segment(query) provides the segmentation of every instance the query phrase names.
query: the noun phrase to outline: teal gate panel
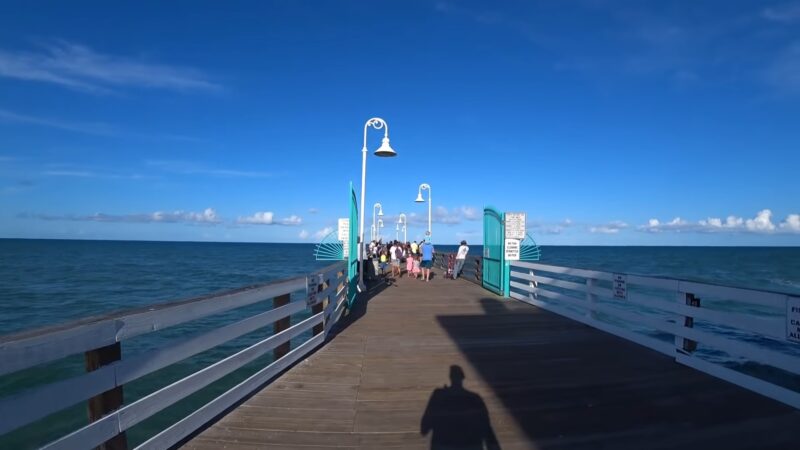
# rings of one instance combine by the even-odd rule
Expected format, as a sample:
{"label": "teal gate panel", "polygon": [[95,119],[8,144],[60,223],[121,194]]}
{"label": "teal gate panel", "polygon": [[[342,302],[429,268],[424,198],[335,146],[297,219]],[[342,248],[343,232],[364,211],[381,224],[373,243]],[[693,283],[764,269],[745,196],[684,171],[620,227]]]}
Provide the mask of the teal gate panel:
{"label": "teal gate panel", "polygon": [[348,308],[352,307],[357,294],[358,274],[358,254],[359,250],[358,239],[358,213],[357,198],[351,181],[350,184],[349,224],[348,281]]}
{"label": "teal gate panel", "polygon": [[483,242],[484,248],[482,271],[482,286],[487,289],[498,294],[503,295],[505,282],[504,281],[505,263],[504,258],[504,214],[491,207],[484,208],[484,224],[483,228],[484,238]]}

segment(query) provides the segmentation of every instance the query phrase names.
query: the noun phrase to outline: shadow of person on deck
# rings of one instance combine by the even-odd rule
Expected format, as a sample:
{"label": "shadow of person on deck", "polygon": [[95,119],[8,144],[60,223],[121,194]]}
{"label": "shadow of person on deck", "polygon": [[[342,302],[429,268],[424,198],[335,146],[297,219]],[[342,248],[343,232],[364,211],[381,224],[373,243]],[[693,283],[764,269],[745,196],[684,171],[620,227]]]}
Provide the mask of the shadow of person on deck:
{"label": "shadow of person on deck", "polygon": [[480,449],[499,450],[500,448],[490,422],[488,411],[482,398],[477,394],[467,390],[463,387],[464,373],[461,367],[453,364],[450,368],[450,375],[451,385],[435,389],[432,393],[422,419],[420,432],[424,436],[432,432],[431,443],[431,450],[460,449]]}

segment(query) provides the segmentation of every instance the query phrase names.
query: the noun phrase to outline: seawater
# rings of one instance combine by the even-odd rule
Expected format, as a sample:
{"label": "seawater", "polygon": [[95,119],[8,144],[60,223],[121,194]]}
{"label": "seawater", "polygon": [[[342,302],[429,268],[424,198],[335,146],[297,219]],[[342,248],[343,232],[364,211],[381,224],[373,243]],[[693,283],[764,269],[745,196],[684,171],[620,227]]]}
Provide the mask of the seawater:
{"label": "seawater", "polygon": [[[332,262],[313,260],[313,244],[288,244],[33,240],[0,239],[0,335],[64,322],[99,314],[192,297],[309,273]],[[691,280],[717,284],[774,291],[800,295],[800,248],[770,247],[587,247],[543,246],[541,262],[545,264]],[[129,403],[263,338],[271,330],[261,330],[142,378],[125,386],[125,402]],[[127,434],[134,446],[242,380],[270,361],[271,355],[266,356],[136,426]],[[35,448],[76,428],[86,422],[85,406],[80,404],[0,438],[0,448]],[[123,357],[140,354],[176,338],[191,336],[270,308],[270,301],[260,304],[153,333],[123,342]],[[83,373],[82,355],[0,378],[0,398],[26,388]],[[482,255],[482,246],[471,246],[470,255]],[[437,251],[455,251],[456,246],[437,245]]]}

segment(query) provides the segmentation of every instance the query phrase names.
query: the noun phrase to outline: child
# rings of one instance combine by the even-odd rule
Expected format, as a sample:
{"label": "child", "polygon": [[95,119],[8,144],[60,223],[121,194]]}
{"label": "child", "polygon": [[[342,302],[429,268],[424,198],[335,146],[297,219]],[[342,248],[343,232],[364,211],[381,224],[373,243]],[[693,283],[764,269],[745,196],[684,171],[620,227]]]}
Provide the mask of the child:
{"label": "child", "polygon": [[420,256],[418,255],[414,255],[413,258],[413,264],[412,268],[415,279],[418,279],[421,272],[420,260]]}
{"label": "child", "polygon": [[381,276],[385,276],[385,270],[387,266],[388,260],[388,249],[381,252],[380,257],[380,266]]}
{"label": "child", "polygon": [[407,274],[410,278],[413,272],[413,264],[414,258],[412,254],[404,250],[406,261],[406,270]]}

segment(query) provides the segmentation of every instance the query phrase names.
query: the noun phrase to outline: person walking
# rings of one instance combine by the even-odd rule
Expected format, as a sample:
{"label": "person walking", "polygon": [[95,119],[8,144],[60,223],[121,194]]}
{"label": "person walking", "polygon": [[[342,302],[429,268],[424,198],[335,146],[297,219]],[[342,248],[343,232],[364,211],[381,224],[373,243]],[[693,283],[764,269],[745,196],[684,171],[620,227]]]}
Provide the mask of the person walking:
{"label": "person walking", "polygon": [[410,246],[411,250],[412,255],[416,255],[418,251],[418,245],[416,241],[413,241]]}
{"label": "person walking", "polygon": [[435,250],[432,244],[426,240],[423,240],[421,246],[422,260],[421,265],[423,274],[423,278],[427,283],[430,279],[430,275]]}
{"label": "person walking", "polygon": [[456,257],[455,266],[453,274],[453,280],[457,279],[460,273],[463,268],[465,261],[469,248],[466,241],[462,240],[458,249]]}

